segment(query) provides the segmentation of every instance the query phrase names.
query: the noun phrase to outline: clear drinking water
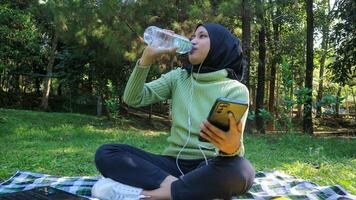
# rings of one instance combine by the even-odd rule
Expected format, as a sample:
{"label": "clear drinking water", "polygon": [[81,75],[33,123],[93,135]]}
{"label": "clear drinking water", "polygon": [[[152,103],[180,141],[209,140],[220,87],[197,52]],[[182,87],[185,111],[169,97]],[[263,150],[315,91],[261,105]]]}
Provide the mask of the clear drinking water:
{"label": "clear drinking water", "polygon": [[155,26],[150,26],[145,30],[144,35],[144,41],[149,45],[156,48],[172,48],[177,47],[176,53],[183,54],[190,52],[192,49],[192,44],[189,39],[183,36],[171,33],[166,30],[164,30]]}

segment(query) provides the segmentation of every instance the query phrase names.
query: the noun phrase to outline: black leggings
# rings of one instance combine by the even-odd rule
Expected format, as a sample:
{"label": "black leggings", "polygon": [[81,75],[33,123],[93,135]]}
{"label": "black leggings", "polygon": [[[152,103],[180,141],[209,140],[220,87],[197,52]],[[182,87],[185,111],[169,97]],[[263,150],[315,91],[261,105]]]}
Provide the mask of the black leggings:
{"label": "black leggings", "polygon": [[230,157],[216,157],[208,160],[207,166],[204,159],[192,160],[179,159],[179,166],[185,175],[181,176],[176,164],[176,158],[170,156],[156,155],[128,145],[122,144],[105,144],[98,148],[96,152],[95,159],[96,167],[104,177],[108,177],[121,183],[145,189],[146,190],[151,190],[159,188],[162,181],[169,175],[179,178],[171,184],[171,189],[172,199],[177,200],[193,200],[198,199],[202,200],[218,198],[229,199],[234,195],[238,195],[247,192],[252,185],[255,175],[254,169],[248,160],[238,156]]}

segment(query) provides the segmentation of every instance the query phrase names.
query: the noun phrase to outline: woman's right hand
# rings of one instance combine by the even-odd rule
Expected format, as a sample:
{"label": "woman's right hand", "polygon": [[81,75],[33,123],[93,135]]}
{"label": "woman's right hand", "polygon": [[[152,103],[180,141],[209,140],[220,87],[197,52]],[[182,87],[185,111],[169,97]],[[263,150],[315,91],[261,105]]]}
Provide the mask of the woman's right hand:
{"label": "woman's right hand", "polygon": [[[140,60],[140,65],[149,65],[153,64],[156,60],[158,58],[162,55],[166,54],[175,55],[176,51],[177,48],[169,48],[165,49],[161,48],[156,48],[149,46],[147,46],[144,51]],[[174,31],[165,29],[164,30],[174,34]]]}
{"label": "woman's right hand", "polygon": [[149,46],[147,46],[144,51],[141,57],[140,61],[140,65],[149,65],[153,64],[156,60],[158,58],[162,55],[167,54],[169,54],[174,55],[176,52],[176,48],[166,48],[168,49],[160,48],[156,48]]}

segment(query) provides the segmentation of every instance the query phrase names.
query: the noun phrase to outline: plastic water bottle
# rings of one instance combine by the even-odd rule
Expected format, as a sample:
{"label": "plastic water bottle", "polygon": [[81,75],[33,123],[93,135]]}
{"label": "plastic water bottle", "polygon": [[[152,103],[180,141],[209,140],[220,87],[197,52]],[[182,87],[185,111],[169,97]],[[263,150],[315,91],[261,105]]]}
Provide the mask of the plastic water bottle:
{"label": "plastic water bottle", "polygon": [[145,30],[144,35],[144,41],[149,45],[156,48],[172,48],[177,47],[176,53],[183,54],[190,52],[192,49],[192,44],[189,39],[183,36],[171,33],[169,31],[165,30],[162,29],[155,26],[150,26]]}

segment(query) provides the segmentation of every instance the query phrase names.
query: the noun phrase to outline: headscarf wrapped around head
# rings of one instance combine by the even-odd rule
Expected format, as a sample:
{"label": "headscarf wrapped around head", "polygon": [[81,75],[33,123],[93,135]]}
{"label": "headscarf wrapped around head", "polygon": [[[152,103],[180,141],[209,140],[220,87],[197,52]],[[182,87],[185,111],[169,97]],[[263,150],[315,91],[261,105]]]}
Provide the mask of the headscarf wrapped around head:
{"label": "headscarf wrapped around head", "polygon": [[[219,24],[213,23],[206,23],[204,24],[199,24],[196,28],[196,30],[199,26],[203,26],[208,32],[210,40],[210,49],[206,58],[203,62],[199,71],[199,73],[207,73],[225,69],[228,71],[228,77],[232,79],[240,79],[242,75],[243,70],[242,64],[243,56],[241,47],[240,40],[236,37],[228,30],[223,26]],[[193,72],[197,73],[201,63],[195,65],[191,64],[184,68],[189,72],[193,71]]]}

